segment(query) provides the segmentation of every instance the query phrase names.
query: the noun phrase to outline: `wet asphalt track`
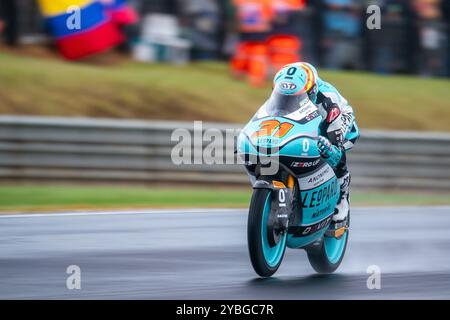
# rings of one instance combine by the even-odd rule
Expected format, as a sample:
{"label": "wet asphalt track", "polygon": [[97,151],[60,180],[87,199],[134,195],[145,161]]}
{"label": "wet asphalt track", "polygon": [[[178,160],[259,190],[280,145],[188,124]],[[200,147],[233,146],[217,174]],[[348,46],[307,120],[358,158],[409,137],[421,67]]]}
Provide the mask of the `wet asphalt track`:
{"label": "wet asphalt track", "polygon": [[[352,214],[351,237],[344,262],[336,274],[325,276],[315,275],[303,250],[288,250],[283,263],[275,277],[268,279],[259,279],[253,271],[248,257],[246,239],[246,210],[184,210],[165,212],[141,212],[117,214],[79,214],[12,216],[0,216],[0,299],[32,298],[45,299],[293,299],[423,299],[450,298],[450,207],[429,208],[354,208]],[[77,264],[81,269],[81,290],[66,290],[66,267]],[[368,265],[378,265],[382,270],[381,290],[368,290],[366,286]]]}

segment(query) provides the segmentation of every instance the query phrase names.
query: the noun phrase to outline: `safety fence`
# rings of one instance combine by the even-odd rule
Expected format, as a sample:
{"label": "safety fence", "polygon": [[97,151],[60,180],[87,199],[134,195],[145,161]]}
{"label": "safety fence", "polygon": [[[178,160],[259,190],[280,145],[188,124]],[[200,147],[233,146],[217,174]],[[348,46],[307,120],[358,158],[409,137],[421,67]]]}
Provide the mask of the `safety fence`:
{"label": "safety fence", "polygon": [[[185,129],[193,135],[194,123],[178,122],[118,120],[100,119],[0,116],[0,180],[29,181],[74,181],[120,183],[153,183],[157,182],[176,183],[226,184],[231,185],[248,184],[248,179],[242,166],[238,164],[209,165],[200,163],[189,165],[177,165],[172,162],[171,155],[174,147],[178,142],[171,139],[174,129]],[[367,130],[362,132],[361,138],[348,156],[350,169],[353,175],[353,186],[384,188],[450,189],[450,134]],[[203,131],[210,129],[220,130],[225,136],[225,132],[238,129],[240,125],[217,123],[202,123]],[[192,155],[200,154],[209,141],[204,141],[192,150]],[[235,139],[231,133],[226,139]],[[232,150],[225,150],[229,154]]]}

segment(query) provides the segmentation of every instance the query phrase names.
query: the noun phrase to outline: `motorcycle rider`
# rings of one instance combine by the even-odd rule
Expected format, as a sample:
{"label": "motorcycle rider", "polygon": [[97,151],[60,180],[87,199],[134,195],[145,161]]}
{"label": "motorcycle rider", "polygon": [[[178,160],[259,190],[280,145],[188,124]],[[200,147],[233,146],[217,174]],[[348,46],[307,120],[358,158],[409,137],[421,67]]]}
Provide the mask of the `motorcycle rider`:
{"label": "motorcycle rider", "polygon": [[346,152],[352,148],[359,136],[359,131],[352,108],[347,101],[338,91],[335,87],[319,78],[317,70],[310,64],[301,62],[285,65],[276,75],[274,79],[272,96],[260,110],[266,107],[270,109],[271,99],[275,99],[282,103],[291,104],[296,109],[303,108],[303,97],[307,98],[315,104],[323,120],[320,126],[320,135],[317,144],[321,156],[334,170],[340,185],[340,198],[336,207],[332,220],[331,232],[347,226],[347,218],[349,211],[349,198],[350,176],[346,162]]}

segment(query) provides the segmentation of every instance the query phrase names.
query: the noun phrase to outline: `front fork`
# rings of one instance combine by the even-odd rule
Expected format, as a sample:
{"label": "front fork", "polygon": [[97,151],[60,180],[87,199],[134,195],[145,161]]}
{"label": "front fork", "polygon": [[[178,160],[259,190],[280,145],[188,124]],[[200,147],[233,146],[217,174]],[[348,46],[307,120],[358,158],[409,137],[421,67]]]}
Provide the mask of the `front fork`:
{"label": "front fork", "polygon": [[295,180],[293,176],[289,175],[288,176],[285,182],[284,182],[266,177],[257,181],[254,185],[254,188],[262,188],[271,189],[272,193],[271,203],[271,207],[266,227],[269,245],[272,247],[276,246],[286,233],[288,232],[289,220],[292,214],[294,206],[294,194]]}

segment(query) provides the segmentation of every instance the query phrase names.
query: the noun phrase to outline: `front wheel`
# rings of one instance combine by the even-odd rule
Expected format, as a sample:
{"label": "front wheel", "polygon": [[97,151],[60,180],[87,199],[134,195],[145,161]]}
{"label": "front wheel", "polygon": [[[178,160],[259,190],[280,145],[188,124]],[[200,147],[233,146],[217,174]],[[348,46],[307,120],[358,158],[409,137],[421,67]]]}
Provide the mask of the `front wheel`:
{"label": "front wheel", "polygon": [[327,274],[332,273],[337,270],[341,263],[345,254],[346,249],[348,241],[349,231],[348,228],[343,235],[338,239],[334,237],[324,236],[321,241],[315,244],[308,249],[307,250],[307,254],[311,265],[315,271],[321,274]]}
{"label": "front wheel", "polygon": [[269,277],[277,271],[282,261],[286,246],[287,235],[286,233],[280,236],[276,244],[271,246],[268,239],[268,224],[271,205],[271,190],[265,189],[255,189],[252,198],[249,210],[247,235],[248,237],[248,246],[251,262],[256,273],[262,277]]}

